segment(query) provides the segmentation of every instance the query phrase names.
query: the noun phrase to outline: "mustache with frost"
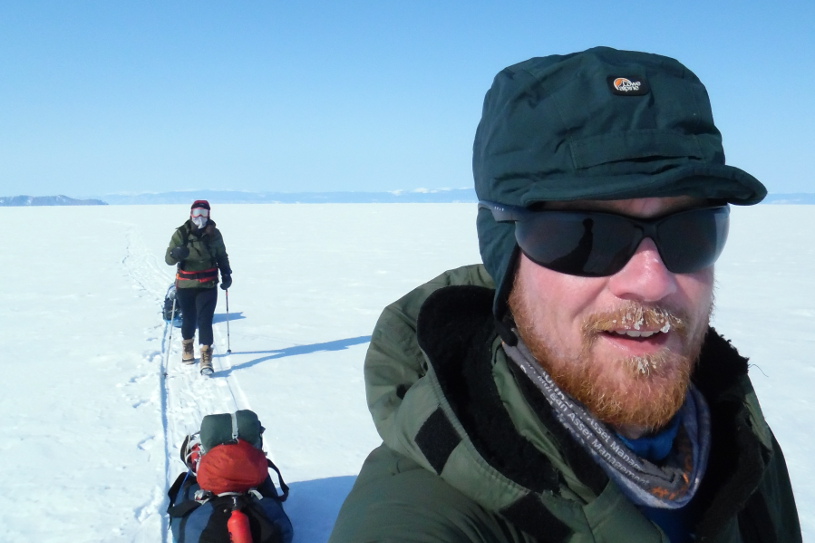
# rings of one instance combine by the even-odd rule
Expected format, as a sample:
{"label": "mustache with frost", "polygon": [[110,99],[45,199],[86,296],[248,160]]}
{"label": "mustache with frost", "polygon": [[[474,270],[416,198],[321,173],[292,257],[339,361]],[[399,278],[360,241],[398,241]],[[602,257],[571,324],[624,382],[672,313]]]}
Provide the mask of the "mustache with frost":
{"label": "mustache with frost", "polygon": [[[588,352],[598,337],[603,334],[614,334],[636,338],[647,338],[674,331],[682,338],[684,344],[688,337],[688,316],[685,312],[657,306],[646,306],[633,302],[629,302],[613,311],[592,314],[583,322],[582,329],[584,352]],[[647,375],[657,369],[662,357],[632,357],[627,361],[637,373]]]}
{"label": "mustache with frost", "polygon": [[626,304],[610,312],[595,313],[587,318],[583,325],[583,332],[590,335],[622,329],[646,332],[656,331],[666,333],[672,330],[684,336],[686,335],[688,315],[684,312],[657,306],[647,306],[633,302],[627,302]]}

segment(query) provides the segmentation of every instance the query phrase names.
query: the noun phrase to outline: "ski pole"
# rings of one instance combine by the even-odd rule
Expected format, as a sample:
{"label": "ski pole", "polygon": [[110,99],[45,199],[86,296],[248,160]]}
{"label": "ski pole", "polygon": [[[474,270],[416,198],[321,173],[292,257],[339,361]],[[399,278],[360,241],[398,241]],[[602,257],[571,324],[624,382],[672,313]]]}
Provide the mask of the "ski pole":
{"label": "ski pole", "polygon": [[164,374],[166,377],[168,373],[169,357],[171,346],[172,334],[174,326],[174,319],[177,299],[177,295],[174,295],[173,298],[172,311],[170,315],[169,328],[170,326],[169,339],[168,337],[166,357],[164,368]]}
{"label": "ski pole", "polygon": [[226,307],[227,321],[226,319],[227,327],[227,338],[228,346],[227,353],[230,354],[231,352],[230,339],[229,316],[229,298],[228,294],[229,290],[227,289],[225,290],[226,302]]}

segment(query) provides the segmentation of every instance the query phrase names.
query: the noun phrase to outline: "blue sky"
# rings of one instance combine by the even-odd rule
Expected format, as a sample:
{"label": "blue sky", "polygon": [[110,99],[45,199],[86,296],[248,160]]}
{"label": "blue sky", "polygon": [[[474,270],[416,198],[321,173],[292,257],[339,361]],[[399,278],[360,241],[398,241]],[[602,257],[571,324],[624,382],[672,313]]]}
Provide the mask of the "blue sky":
{"label": "blue sky", "polygon": [[459,188],[471,186],[471,146],[484,95],[498,70],[533,56],[567,53],[598,45],[660,53],[677,58],[699,75],[711,95],[715,119],[723,134],[728,163],[742,167],[766,183],[771,193],[815,192],[813,148],[815,141],[815,1],[797,0],[782,3],[731,1],[500,1],[257,1],[229,2],[0,0],[0,196],[64,194],[75,197],[196,189],[241,190],[263,192],[412,190],[418,188]]}

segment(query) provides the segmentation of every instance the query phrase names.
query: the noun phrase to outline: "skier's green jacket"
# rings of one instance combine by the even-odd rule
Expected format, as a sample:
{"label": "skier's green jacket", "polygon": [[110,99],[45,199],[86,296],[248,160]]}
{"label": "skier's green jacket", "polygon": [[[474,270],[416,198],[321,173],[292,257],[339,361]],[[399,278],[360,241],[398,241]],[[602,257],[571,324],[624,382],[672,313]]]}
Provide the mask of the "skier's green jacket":
{"label": "skier's green jacket", "polygon": [[[410,542],[416,543],[513,542],[668,543],[668,537],[633,504],[555,419],[543,397],[506,357],[492,319],[493,283],[483,267],[476,264],[447,272],[387,307],[376,325],[365,363],[366,394],[370,411],[384,443],[370,454],[338,517],[329,543]],[[724,543],[751,542],[801,542],[800,526],[789,479],[781,451],[764,418],[747,374],[747,360],[712,329],[708,333],[694,381],[708,401],[712,418],[711,452],[706,476],[691,505],[697,510],[693,541]]]}
{"label": "skier's green jacket", "polygon": [[[179,264],[176,284],[178,288],[213,288],[218,282],[218,270],[224,276],[230,275],[231,271],[228,256],[223,238],[214,221],[210,219],[202,230],[197,229],[189,218],[185,223],[178,227],[172,236],[165,253],[165,262],[169,265]],[[186,246],[190,251],[189,255],[182,261],[175,259],[171,254],[172,249],[179,246]]]}

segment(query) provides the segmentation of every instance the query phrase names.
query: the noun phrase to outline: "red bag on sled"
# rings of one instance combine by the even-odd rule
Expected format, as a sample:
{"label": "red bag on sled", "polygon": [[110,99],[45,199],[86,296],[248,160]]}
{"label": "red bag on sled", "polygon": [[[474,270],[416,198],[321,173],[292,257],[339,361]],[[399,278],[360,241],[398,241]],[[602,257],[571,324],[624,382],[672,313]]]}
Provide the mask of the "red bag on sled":
{"label": "red bag on sled", "polygon": [[246,492],[261,485],[268,475],[268,467],[267,458],[263,451],[257,448],[240,438],[236,444],[224,444],[216,446],[210,450],[200,458],[197,471],[197,481],[202,489],[217,495],[229,492]]}

